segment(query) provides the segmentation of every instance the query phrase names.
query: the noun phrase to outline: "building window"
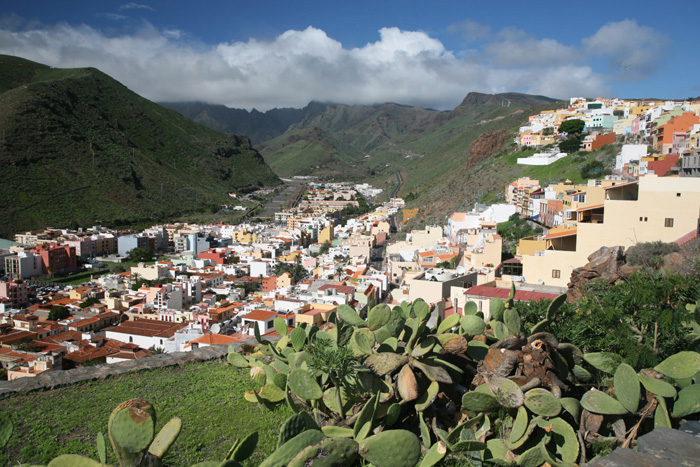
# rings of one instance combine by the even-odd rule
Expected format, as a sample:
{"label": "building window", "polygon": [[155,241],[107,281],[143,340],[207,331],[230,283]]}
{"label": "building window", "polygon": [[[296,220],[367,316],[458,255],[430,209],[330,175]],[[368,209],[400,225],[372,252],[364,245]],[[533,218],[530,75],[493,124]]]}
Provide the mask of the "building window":
{"label": "building window", "polygon": [[667,218],[666,217],[664,226],[667,227],[671,227],[671,229],[674,225],[674,219],[672,218]]}
{"label": "building window", "polygon": [[560,270],[552,270],[552,278],[560,278]]}

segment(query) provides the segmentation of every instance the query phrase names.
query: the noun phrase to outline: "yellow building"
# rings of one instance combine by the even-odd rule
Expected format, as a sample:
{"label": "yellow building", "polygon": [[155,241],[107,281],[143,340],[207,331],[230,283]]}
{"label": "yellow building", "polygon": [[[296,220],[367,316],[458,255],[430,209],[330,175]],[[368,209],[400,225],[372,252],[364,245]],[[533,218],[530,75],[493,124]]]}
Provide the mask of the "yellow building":
{"label": "yellow building", "polygon": [[319,326],[327,321],[330,314],[337,309],[338,306],[319,303],[311,303],[304,306],[296,315],[296,320],[297,326],[303,323],[307,323],[309,325],[315,325]]}
{"label": "yellow building", "polygon": [[327,242],[330,243],[334,240],[334,227],[332,223],[331,223],[320,231],[318,235],[318,243],[323,244]]}
{"label": "yellow building", "polygon": [[414,218],[418,213],[418,208],[414,208],[410,209],[408,208],[404,208],[406,209],[402,209],[403,216],[402,221],[403,224],[407,223],[410,219]]}
{"label": "yellow building", "polygon": [[543,239],[547,241],[545,250],[534,251],[533,255],[523,255],[523,276],[527,282],[566,287],[573,269],[587,264],[587,257],[603,246],[618,246],[629,247],[638,243],[655,241],[672,242],[692,232],[697,230],[700,210],[700,178],[660,177],[647,174],[638,181],[609,187],[605,191],[605,199],[603,205],[577,209],[577,228],[564,233],[551,233]]}

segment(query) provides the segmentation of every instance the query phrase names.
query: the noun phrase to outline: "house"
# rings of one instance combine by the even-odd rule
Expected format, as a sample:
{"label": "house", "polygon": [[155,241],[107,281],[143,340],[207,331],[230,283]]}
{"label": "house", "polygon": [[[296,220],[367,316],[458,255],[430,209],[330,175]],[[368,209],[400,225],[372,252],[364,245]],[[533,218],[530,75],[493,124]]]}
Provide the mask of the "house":
{"label": "house", "polygon": [[[469,301],[474,301],[477,305],[477,310],[483,313],[485,321],[488,321],[490,317],[490,304],[492,299],[499,298],[503,300],[507,300],[511,291],[510,288],[497,287],[486,285],[478,285],[468,288],[459,288],[455,287],[451,290],[450,299],[454,307],[459,314],[463,314],[464,305]],[[516,290],[514,297],[514,301],[530,301],[553,300],[560,295],[556,293],[543,292],[521,288]]]}
{"label": "house", "polygon": [[314,325],[319,326],[328,321],[329,314],[337,310],[337,306],[333,305],[318,303],[311,303],[304,306],[296,315],[296,321],[298,324],[305,323],[309,325]]}
{"label": "house", "polygon": [[266,334],[274,329],[274,320],[277,316],[277,312],[261,309],[256,309],[247,314],[242,317],[242,323],[241,327],[245,330],[243,332],[253,336],[254,330],[257,324],[260,334]]}
{"label": "house", "polygon": [[139,319],[137,320],[127,320],[116,326],[105,329],[105,337],[127,343],[133,343],[143,348],[164,348],[164,341],[173,336],[177,330],[187,327],[187,323],[173,323],[149,319]]}
{"label": "house", "polygon": [[544,249],[522,257],[524,280],[529,283],[539,283],[564,287],[568,284],[572,269],[586,265],[588,256],[604,246],[616,246],[629,247],[642,242],[673,242],[692,232],[697,233],[700,209],[700,179],[688,177],[660,177],[652,174],[641,178],[637,181],[607,187],[603,205],[584,208],[577,212],[578,220],[576,228],[546,235]]}
{"label": "house", "polygon": [[13,307],[20,308],[28,305],[28,293],[27,284],[23,281],[18,279],[13,281],[6,281],[0,282],[0,299],[7,299]]}
{"label": "house", "polygon": [[117,352],[110,354],[106,356],[106,362],[108,364],[126,361],[131,361],[151,355],[151,351],[140,347],[134,344],[122,344]]}

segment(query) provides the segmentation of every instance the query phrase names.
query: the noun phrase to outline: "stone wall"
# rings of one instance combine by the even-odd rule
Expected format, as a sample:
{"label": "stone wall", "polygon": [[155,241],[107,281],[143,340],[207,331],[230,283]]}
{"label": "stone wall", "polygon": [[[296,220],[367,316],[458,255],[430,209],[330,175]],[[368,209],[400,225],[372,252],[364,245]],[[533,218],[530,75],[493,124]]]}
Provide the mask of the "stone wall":
{"label": "stone wall", "polygon": [[[88,380],[103,380],[110,377],[141,370],[147,370],[189,363],[207,361],[226,357],[228,350],[228,345],[215,345],[184,352],[157,354],[131,361],[75,368],[68,370],[57,370],[44,373],[35,377],[25,377],[12,381],[0,381],[0,399],[17,394],[25,394],[33,391],[48,390]],[[244,343],[237,343],[232,345],[236,350],[240,350],[241,346],[245,344],[256,343],[249,341]],[[278,340],[279,336],[265,337],[270,341]]]}

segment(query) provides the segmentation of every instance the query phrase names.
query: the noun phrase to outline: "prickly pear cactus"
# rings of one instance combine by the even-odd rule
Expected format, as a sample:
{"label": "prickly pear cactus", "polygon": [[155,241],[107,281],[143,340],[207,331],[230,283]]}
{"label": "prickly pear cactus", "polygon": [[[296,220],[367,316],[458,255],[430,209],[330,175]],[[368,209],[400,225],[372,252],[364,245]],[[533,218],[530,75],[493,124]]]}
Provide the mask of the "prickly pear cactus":
{"label": "prickly pear cactus", "polygon": [[122,467],[140,465],[144,458],[155,434],[155,411],[151,404],[142,399],[132,399],[121,404],[111,413],[108,423],[108,433],[115,454]]}

